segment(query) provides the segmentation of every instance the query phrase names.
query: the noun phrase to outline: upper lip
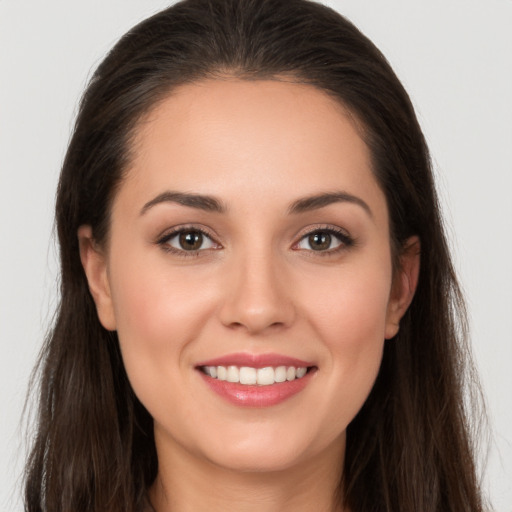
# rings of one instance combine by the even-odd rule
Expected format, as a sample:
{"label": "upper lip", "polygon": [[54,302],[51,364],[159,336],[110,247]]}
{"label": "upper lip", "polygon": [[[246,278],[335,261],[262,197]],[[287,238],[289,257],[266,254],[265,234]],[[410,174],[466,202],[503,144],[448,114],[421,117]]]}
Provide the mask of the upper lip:
{"label": "upper lip", "polygon": [[270,353],[260,354],[238,353],[232,353],[215,358],[200,362],[196,367],[213,366],[228,366],[249,367],[258,368],[283,366],[304,367],[308,367],[315,366],[310,362],[285,355]]}

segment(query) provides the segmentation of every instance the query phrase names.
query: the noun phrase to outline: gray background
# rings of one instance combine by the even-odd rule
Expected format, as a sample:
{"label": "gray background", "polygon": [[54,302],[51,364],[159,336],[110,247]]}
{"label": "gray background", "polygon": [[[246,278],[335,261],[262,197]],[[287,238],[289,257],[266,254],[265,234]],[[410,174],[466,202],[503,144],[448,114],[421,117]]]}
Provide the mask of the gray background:
{"label": "gray background", "polygon": [[[454,258],[468,299],[474,351],[487,399],[489,415],[493,429],[484,484],[497,512],[512,512],[512,187],[512,0],[407,0],[342,0],[326,2],[354,21],[383,51],[410,93],[431,148]],[[52,240],[52,209],[57,177],[68,139],[78,99],[91,72],[118,37],[139,20],[169,4],[163,0],[0,0],[0,338],[2,346],[0,364],[0,511],[21,511],[19,480],[26,445],[21,417],[28,381],[44,332],[50,323],[56,300],[56,250]]]}

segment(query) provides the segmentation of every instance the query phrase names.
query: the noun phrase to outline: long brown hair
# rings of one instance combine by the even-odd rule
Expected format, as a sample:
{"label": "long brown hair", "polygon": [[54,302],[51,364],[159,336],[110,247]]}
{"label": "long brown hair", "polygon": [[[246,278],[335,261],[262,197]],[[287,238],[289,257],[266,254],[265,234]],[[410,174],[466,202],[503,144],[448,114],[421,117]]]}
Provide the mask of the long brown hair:
{"label": "long brown hair", "polygon": [[100,326],[80,261],[77,234],[79,225],[89,224],[98,243],[108,240],[110,206],[131,156],[131,141],[139,120],[177,85],[227,74],[249,80],[287,76],[327,92],[347,107],[358,120],[372,156],[373,171],[388,201],[391,242],[396,258],[406,238],[417,234],[422,242],[421,268],[417,293],[396,337],[386,342],[381,369],[369,398],[347,429],[347,447],[339,496],[351,511],[423,512],[463,512],[483,510],[475,466],[470,422],[464,395],[472,376],[467,347],[463,304],[447,247],[434,186],[428,149],[407,93],[378,49],[347,20],[327,7],[305,0],[185,0],[140,23],[121,39],[98,68],[85,91],[61,173],[56,204],[56,219],[61,261],[61,300],[55,323],[46,340],[39,365],[40,390],[38,423],[26,471],[26,512],[140,512],[148,507],[147,490],[156,477],[158,462],[154,444],[152,418],[134,395],[125,372],[116,335]]}

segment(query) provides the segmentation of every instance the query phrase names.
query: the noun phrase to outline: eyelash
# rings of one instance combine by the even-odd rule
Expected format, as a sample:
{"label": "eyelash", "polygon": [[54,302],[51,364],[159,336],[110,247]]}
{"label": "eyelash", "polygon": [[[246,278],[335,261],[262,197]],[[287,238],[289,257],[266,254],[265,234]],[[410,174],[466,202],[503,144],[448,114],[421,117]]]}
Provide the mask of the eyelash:
{"label": "eyelash", "polygon": [[[207,250],[216,250],[222,248],[222,247],[219,243],[215,241],[211,234],[206,230],[196,226],[180,226],[182,227],[176,228],[159,238],[156,243],[165,251],[169,253],[175,254],[181,257],[195,257],[199,256],[200,252]],[[209,240],[215,247],[205,249],[191,250],[179,249],[171,246],[169,243],[172,239],[182,234],[186,234],[188,233],[196,233]]]}
{"label": "eyelash", "polygon": [[[296,250],[305,250],[315,256],[326,257],[332,256],[351,248],[356,245],[356,240],[343,230],[332,226],[318,226],[309,230],[301,235],[299,241],[294,244],[292,248]],[[340,243],[337,247],[330,249],[323,250],[305,249],[301,249],[297,247],[303,241],[315,234],[325,234],[335,238]]]}
{"label": "eyelash", "polygon": [[[216,242],[210,233],[204,229],[196,226],[183,226],[174,229],[162,236],[156,242],[164,250],[169,253],[175,254],[181,257],[197,257],[202,252],[208,250],[216,250],[223,247],[217,242]],[[348,249],[352,247],[356,244],[356,240],[346,233],[344,230],[330,226],[318,226],[302,234],[297,242],[293,244],[292,249],[299,251],[304,250],[316,255],[323,257],[331,256]],[[209,247],[205,249],[189,250],[175,248],[168,244],[170,241],[182,234],[188,233],[196,233],[209,240],[215,247]],[[308,238],[316,234],[325,234],[335,238],[340,243],[337,247],[325,250],[303,249],[298,248],[298,245]]]}

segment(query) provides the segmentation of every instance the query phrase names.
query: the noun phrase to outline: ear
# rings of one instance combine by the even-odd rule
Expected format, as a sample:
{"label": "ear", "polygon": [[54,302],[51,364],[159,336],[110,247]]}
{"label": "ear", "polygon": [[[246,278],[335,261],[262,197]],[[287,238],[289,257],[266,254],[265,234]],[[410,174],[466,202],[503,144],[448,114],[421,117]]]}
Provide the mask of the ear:
{"label": "ear", "polygon": [[413,236],[406,241],[402,249],[399,259],[399,267],[396,271],[393,280],[392,288],[388,305],[386,323],[385,338],[389,339],[393,337],[398,333],[400,321],[407,310],[414,296],[418,281],[420,265],[420,242],[419,237]]}
{"label": "ear", "polygon": [[95,302],[98,316],[101,323],[105,329],[112,331],[116,329],[116,325],[107,270],[107,259],[105,253],[97,245],[92,234],[92,228],[86,224],[79,227],[77,234],[79,241],[79,246],[81,262],[87,278],[90,292]]}

